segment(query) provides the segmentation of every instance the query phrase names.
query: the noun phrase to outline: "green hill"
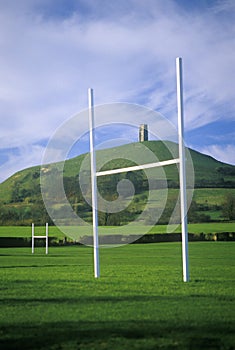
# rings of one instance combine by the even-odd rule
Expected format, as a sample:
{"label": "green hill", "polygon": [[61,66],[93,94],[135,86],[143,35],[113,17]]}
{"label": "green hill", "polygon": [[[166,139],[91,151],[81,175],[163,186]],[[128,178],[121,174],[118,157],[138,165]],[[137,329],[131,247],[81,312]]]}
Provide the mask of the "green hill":
{"label": "green hill", "polygon": [[[164,224],[167,220],[178,194],[179,183],[177,165],[169,165],[163,168],[148,171],[148,182],[144,171],[139,171],[107,176],[98,178],[98,188],[103,197],[111,201],[118,198],[117,183],[124,178],[134,182],[135,196],[127,210],[118,215],[112,214],[108,217],[101,213],[99,217],[101,224],[121,224],[132,219],[141,212],[146,202],[149,188],[161,192],[165,185],[164,179],[165,173],[169,190],[167,205],[161,220]],[[200,221],[212,219],[220,220],[222,216],[222,204],[227,192],[235,194],[235,167],[221,162],[193,150],[189,149],[187,159],[190,166],[190,156],[191,156],[195,178],[195,202],[194,216]],[[44,224],[45,220],[50,222],[41,197],[40,182],[40,166],[36,166],[18,172],[0,184],[0,205],[1,209],[0,224],[27,224],[32,221]],[[157,141],[147,141],[142,143],[133,143],[114,148],[97,151],[97,169],[104,170],[117,168],[156,161],[156,156],[159,161],[167,160],[178,157],[178,147],[176,143]],[[89,169],[83,169],[84,164],[87,154],[76,157],[65,161],[63,174],[65,191],[71,204],[87,222],[91,220],[91,208],[84,199],[79,184],[79,173],[86,172],[85,177],[89,185]],[[45,165],[45,176],[58,167],[56,164]],[[62,210],[58,199],[54,210]],[[189,166],[188,179],[193,176],[192,170]],[[146,148],[151,151],[146,158]],[[128,191],[124,199],[128,199]],[[205,199],[205,192],[208,194]],[[158,204],[153,202],[153,206]]]}

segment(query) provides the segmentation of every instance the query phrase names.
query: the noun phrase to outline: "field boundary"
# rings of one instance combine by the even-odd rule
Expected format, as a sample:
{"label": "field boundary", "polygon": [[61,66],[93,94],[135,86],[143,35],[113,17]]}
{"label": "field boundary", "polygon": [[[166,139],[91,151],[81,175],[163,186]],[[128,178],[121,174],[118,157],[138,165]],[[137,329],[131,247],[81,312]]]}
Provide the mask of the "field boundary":
{"label": "field boundary", "polygon": [[[104,235],[99,237],[99,244],[104,245],[111,244],[109,245],[124,244],[141,244],[150,243],[173,242],[181,242],[181,233],[159,233],[157,234],[146,234],[141,237],[138,235],[131,234],[129,235]],[[235,232],[222,232],[218,233],[199,233],[201,234],[189,233],[188,236],[188,240],[191,242],[206,241],[235,241]],[[90,235],[84,235],[77,241],[69,239],[65,239],[61,240],[56,237],[49,237],[49,246],[84,245],[93,246],[93,237]],[[18,237],[0,237],[0,248],[19,247],[32,247],[32,238]],[[35,243],[35,247],[45,247],[45,239],[38,239]]]}

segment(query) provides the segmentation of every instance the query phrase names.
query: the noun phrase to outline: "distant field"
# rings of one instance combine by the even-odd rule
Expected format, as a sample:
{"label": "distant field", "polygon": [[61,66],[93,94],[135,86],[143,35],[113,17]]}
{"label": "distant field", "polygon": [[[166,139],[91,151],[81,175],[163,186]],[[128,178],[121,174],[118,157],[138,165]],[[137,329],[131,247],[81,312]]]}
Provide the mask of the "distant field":
{"label": "distant field", "polygon": [[[30,238],[32,235],[32,230],[31,226],[0,226],[0,237],[7,237]],[[56,237],[59,239],[63,239],[64,238],[64,234],[55,226],[51,226],[50,228],[49,226],[49,235]],[[35,235],[45,235],[45,226],[35,226]]]}
{"label": "distant field", "polygon": [[170,243],[139,245],[130,245],[120,248],[100,250],[101,279],[93,278],[93,254],[91,248],[78,246],[50,248],[48,257],[43,249],[38,248],[33,256],[28,248],[0,249],[1,308],[0,319],[0,348],[6,350],[14,349],[39,350],[128,350],[132,349],[143,350],[171,349],[178,350],[194,349],[233,350],[235,345],[235,312],[234,308],[235,296],[235,259],[233,242],[198,242],[189,244],[190,269],[191,279],[189,283],[182,282],[181,249],[180,243]]}
{"label": "distant field", "polygon": [[[197,234],[204,233],[235,232],[235,222],[231,222],[227,223],[223,222],[216,223],[197,223],[188,225],[188,229],[189,233],[193,233]],[[31,238],[31,226],[0,226],[0,237],[18,237]],[[173,226],[167,227],[167,225],[157,225],[153,227],[149,225],[146,230],[146,226],[141,227],[141,226],[138,227],[138,233],[149,231],[150,234],[155,233],[155,234],[171,232],[181,232],[180,226]],[[62,239],[66,236],[55,226],[49,226],[49,236],[55,237],[58,239]],[[87,228],[81,227],[77,228],[78,232],[81,236],[84,235],[91,235],[92,233],[91,226]],[[134,227],[124,227],[123,231],[127,234],[137,234],[137,229]],[[41,235],[45,234],[45,226],[35,226],[35,234]],[[100,227],[100,234],[110,233],[109,232],[109,226]],[[118,235],[119,231],[119,227],[115,227],[115,230]],[[112,229],[113,227],[110,227]]]}
{"label": "distant field", "polygon": [[235,195],[235,188],[198,188],[194,189],[194,200],[199,204],[217,205],[221,205],[224,201],[225,200],[225,196],[229,193]]}
{"label": "distant field", "polygon": [[[197,234],[198,233],[210,233],[229,232],[235,232],[235,222],[227,222],[229,223],[221,222],[217,222],[215,223],[202,223],[188,224],[188,232]],[[162,225],[157,225],[152,228],[150,232],[153,233],[162,233],[166,232],[166,227],[168,226]],[[181,232],[181,228],[179,225],[174,232]]]}

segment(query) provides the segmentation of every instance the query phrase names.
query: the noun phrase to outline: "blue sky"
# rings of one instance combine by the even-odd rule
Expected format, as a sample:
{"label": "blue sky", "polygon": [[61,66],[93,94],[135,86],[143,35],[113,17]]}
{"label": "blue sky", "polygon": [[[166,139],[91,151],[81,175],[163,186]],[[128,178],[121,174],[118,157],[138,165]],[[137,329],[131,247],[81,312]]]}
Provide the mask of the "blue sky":
{"label": "blue sky", "polygon": [[8,1],[0,0],[0,126],[0,182],[17,171],[41,163],[48,140],[64,122],[87,106],[87,88],[94,87],[96,104],[123,102],[139,104],[160,112],[175,125],[177,124],[176,105],[175,58],[179,56],[183,57],[185,116],[185,141],[187,146],[230,164],[235,164],[235,68],[235,0],[201,0],[195,1],[163,0],[34,0]]}

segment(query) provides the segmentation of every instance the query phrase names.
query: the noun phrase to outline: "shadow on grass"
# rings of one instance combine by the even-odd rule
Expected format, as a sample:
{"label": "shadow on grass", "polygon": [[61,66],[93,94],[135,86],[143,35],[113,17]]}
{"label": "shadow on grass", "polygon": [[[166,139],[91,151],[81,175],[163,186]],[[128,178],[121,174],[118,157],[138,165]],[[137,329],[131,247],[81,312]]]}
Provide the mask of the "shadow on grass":
{"label": "shadow on grass", "polygon": [[[154,295],[139,295],[131,294],[133,295],[117,296],[110,296],[106,295],[100,296],[88,296],[80,295],[77,297],[35,297],[31,298],[22,296],[21,298],[13,297],[0,299],[0,304],[7,305],[18,305],[22,306],[26,303],[28,305],[37,303],[44,304],[56,304],[63,308],[63,304],[68,304],[76,306],[80,305],[84,305],[97,304],[103,304],[104,306],[108,303],[112,303],[114,305],[117,303],[121,305],[121,303],[140,303],[141,306],[144,302],[157,303],[170,303],[168,302],[178,303],[181,305],[185,303],[191,299],[194,300],[199,299],[205,299],[206,303],[208,300],[208,295],[194,294],[188,295],[187,297],[180,295],[170,296]],[[235,302],[235,297],[228,295],[220,296],[219,295],[218,300],[222,301]],[[18,280],[14,283],[25,285],[25,283],[33,284],[31,280]],[[93,283],[90,281],[84,281],[85,284],[89,283]],[[64,283],[69,282],[69,280],[63,280]]]}
{"label": "shadow on grass", "polygon": [[23,269],[21,268],[29,269],[33,269],[37,268],[42,269],[47,268],[51,268],[74,267],[89,267],[93,265],[91,263],[83,264],[85,263],[81,264],[79,262],[79,266],[78,264],[71,264],[67,263],[69,264],[60,264],[59,266],[55,264],[48,264],[40,265],[42,264],[34,265],[10,265],[0,266],[0,269]]}
{"label": "shadow on grass", "polygon": [[196,350],[201,349],[212,350],[232,350],[234,348],[230,342],[226,340],[229,335],[231,340],[232,332],[232,326],[229,331],[225,325],[210,325],[209,329],[202,326],[197,327],[172,324],[161,322],[131,321],[117,322],[61,322],[39,325],[25,324],[17,327],[13,325],[11,329],[4,327],[0,328],[1,336],[0,345],[1,349],[8,350],[24,349],[25,350],[53,349],[57,350],[68,349],[86,350],[95,349],[110,349],[114,350],[119,349],[137,349],[142,350],[146,349],[150,350],[165,349],[187,349]]}

